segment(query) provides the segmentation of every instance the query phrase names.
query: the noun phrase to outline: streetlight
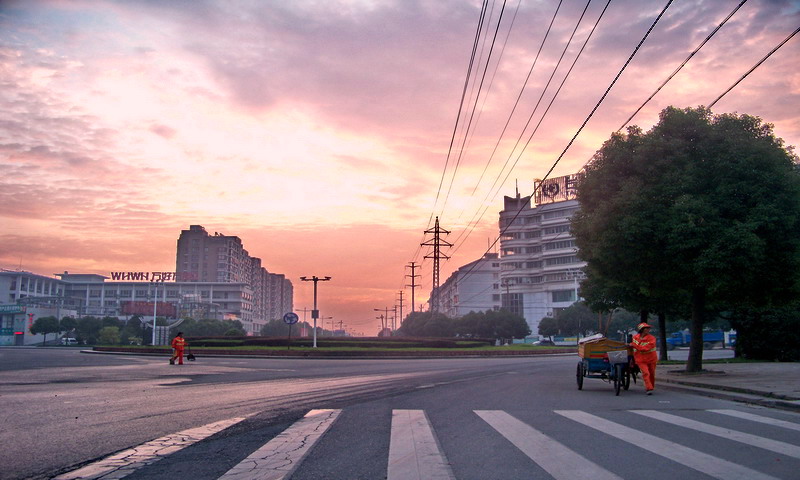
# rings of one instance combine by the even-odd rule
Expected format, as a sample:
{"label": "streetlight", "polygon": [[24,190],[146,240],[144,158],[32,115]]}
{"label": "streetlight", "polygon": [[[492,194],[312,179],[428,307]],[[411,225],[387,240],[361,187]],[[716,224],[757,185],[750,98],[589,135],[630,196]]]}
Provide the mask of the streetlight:
{"label": "streetlight", "polygon": [[321,319],[323,331],[324,333],[325,321],[326,320],[331,320],[331,336],[333,336],[333,329],[334,327],[333,316],[323,316],[319,318]]}
{"label": "streetlight", "polygon": [[327,281],[332,280],[330,276],[320,278],[316,276],[313,276],[310,278],[304,276],[300,277],[301,281],[313,281],[314,285],[313,292],[313,301],[314,303],[312,313],[312,319],[314,320],[313,343],[313,348],[317,348],[317,320],[319,316],[319,312],[317,308],[317,283],[320,281]]}
{"label": "streetlight", "polygon": [[379,309],[375,308],[373,310],[377,312],[385,312],[383,313],[385,314],[380,317],[382,321],[381,324],[381,330],[382,332],[385,327],[386,329],[386,325],[384,323],[384,319],[388,324],[388,307],[387,307],[383,309]]}
{"label": "streetlight", "polygon": [[157,303],[158,299],[157,290],[158,283],[154,283],[150,285],[153,287],[154,293],[153,292],[154,300],[153,328],[151,345],[155,347],[156,341],[156,328],[157,320],[156,322],[157,316]]}

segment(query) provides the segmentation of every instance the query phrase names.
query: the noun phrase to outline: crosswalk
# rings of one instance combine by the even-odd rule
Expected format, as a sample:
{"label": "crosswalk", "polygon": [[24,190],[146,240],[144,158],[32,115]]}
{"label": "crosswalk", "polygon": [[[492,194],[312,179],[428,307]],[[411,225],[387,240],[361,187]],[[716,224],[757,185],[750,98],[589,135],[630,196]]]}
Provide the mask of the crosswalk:
{"label": "crosswalk", "polygon": [[[614,466],[587,455],[586,449],[597,443],[617,442],[630,454],[643,451],[660,458],[678,471],[694,470],[696,478],[711,478],[730,480],[772,480],[784,478],[799,478],[800,462],[800,424],[796,417],[786,420],[734,409],[717,409],[691,412],[636,409],[608,414],[578,410],[552,410],[551,419],[541,425],[527,416],[524,421],[513,414],[503,410],[471,410],[464,422],[472,422],[486,434],[499,434],[509,449],[516,449],[531,461],[531,466],[558,480],[619,480],[630,477],[630,470],[616,470]],[[388,445],[384,462],[386,480],[457,480],[459,472],[469,471],[472,478],[482,478],[471,471],[482,462],[475,460],[468,467],[451,461],[425,410],[396,409],[391,411],[391,424],[387,425]],[[344,417],[342,409],[320,409],[311,411],[248,455],[219,478],[223,480],[291,480],[321,440],[336,441],[337,423]],[[58,476],[56,480],[91,479],[122,479],[210,436],[243,421],[245,417],[237,417],[160,438]],[[742,445],[750,455],[769,458],[781,468],[772,468],[765,462],[755,462],[732,455],[722,458],[715,449],[688,445],[675,439],[698,434]],[[571,438],[553,438],[551,421],[564,422],[563,427],[577,433]],[[664,427],[676,430],[671,440],[649,432],[650,428],[642,428],[642,422],[651,427]],[[731,418],[737,428],[724,428],[718,424],[731,425]],[[326,477],[348,479],[345,473]]]}

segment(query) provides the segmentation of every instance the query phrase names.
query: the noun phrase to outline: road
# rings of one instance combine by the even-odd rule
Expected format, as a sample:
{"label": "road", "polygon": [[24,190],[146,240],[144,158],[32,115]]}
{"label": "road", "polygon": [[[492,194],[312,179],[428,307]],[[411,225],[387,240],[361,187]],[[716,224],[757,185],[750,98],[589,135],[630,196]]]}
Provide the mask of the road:
{"label": "road", "polygon": [[[0,349],[0,398],[4,428],[0,432],[0,478],[79,478],[67,472],[83,465],[100,473],[106,464],[96,462],[113,453],[137,446],[136,456],[122,455],[115,468],[129,468],[127,479],[175,479],[257,478],[256,468],[271,472],[260,477],[302,480],[440,478],[466,480],[542,478],[639,478],[643,469],[651,479],[698,478],[795,478],[800,468],[800,417],[793,413],[747,406],[658,388],[654,396],[644,396],[641,384],[615,398],[611,386],[599,379],[587,379],[581,392],[575,387],[576,356],[496,359],[477,358],[394,360],[242,359],[200,358],[183,366],[169,366],[163,358],[80,354],[70,349]],[[741,413],[755,414],[758,421],[730,416]],[[155,447],[147,444],[164,436]],[[281,457],[280,465],[269,459]],[[293,469],[291,476],[279,476]]]}

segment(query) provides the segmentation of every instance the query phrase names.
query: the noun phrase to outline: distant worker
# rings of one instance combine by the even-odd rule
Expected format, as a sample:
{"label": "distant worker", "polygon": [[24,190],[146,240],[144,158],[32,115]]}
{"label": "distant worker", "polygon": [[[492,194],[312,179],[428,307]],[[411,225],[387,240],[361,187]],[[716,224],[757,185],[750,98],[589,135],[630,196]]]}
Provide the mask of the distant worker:
{"label": "distant worker", "polygon": [[635,334],[630,344],[634,349],[634,359],[641,372],[647,395],[652,395],[655,383],[655,374],[658,357],[656,347],[656,338],[650,334],[651,325],[643,322],[636,327],[639,333]]}
{"label": "distant worker", "polygon": [[173,349],[173,354],[170,360],[170,365],[174,365],[177,358],[178,360],[178,364],[183,366],[183,359],[184,349],[187,344],[186,340],[183,337],[183,332],[178,332],[176,336],[172,341],[171,345]]}

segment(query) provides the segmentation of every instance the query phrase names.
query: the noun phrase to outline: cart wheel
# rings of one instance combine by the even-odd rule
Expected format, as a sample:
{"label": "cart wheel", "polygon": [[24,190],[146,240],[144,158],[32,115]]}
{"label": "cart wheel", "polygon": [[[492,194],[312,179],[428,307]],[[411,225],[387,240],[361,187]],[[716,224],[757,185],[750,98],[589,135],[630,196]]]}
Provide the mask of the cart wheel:
{"label": "cart wheel", "polygon": [[621,388],[624,382],[623,377],[623,368],[622,364],[614,364],[614,376],[613,381],[615,393],[618,397]]}
{"label": "cart wheel", "polygon": [[631,374],[629,368],[626,367],[628,366],[623,366],[623,385],[622,385],[625,391],[629,390],[631,379]]}
{"label": "cart wheel", "polygon": [[584,377],[584,373],[582,361],[577,364],[577,370],[576,375],[577,385],[579,390],[582,390]]}

